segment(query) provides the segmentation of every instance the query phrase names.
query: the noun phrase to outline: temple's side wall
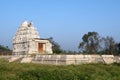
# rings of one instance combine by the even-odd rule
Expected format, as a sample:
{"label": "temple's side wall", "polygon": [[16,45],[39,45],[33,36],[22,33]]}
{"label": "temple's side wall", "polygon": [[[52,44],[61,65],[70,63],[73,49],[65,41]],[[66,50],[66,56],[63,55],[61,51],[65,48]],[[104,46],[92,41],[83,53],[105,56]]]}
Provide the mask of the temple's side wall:
{"label": "temple's side wall", "polygon": [[20,42],[18,43],[14,43],[13,46],[14,44],[13,49],[13,54],[19,55],[23,55],[28,53],[28,48],[29,42]]}
{"label": "temple's side wall", "polygon": [[28,50],[29,48],[28,52],[29,50],[28,54],[34,54],[38,53],[38,43],[34,41],[30,41],[29,43],[29,47]]}

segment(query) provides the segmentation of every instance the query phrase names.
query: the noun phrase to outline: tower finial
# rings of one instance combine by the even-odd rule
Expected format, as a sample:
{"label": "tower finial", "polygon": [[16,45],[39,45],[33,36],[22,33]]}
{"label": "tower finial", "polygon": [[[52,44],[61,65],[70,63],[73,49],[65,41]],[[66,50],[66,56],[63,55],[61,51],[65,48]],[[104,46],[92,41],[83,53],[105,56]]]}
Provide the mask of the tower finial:
{"label": "tower finial", "polygon": [[27,20],[25,20],[22,24],[22,26],[27,26],[28,24]]}

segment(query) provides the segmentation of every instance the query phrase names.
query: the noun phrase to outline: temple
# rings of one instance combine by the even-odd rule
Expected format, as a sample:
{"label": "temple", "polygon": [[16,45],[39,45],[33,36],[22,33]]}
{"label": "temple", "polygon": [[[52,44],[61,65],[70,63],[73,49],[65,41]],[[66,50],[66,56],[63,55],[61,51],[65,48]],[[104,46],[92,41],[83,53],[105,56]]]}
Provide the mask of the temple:
{"label": "temple", "polygon": [[52,45],[48,39],[44,39],[40,38],[40,37],[37,30],[34,26],[32,22],[28,23],[27,21],[24,21],[19,28],[13,39],[13,55],[22,55],[37,54],[50,54],[54,53],[52,51]]}

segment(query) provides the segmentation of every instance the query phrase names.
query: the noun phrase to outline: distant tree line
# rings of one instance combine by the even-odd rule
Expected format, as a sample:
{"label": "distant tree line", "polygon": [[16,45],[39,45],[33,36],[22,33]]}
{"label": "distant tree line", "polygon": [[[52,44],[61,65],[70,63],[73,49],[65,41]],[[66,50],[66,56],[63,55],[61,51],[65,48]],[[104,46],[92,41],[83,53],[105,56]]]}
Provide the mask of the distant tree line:
{"label": "distant tree line", "polygon": [[88,32],[88,33],[83,35],[82,40],[82,42],[80,42],[78,47],[81,53],[94,54],[110,54],[119,55],[120,53],[120,43],[116,43],[114,39],[112,39],[114,38],[110,36],[104,37],[98,36],[100,35],[96,32]]}
{"label": "distant tree line", "polygon": [[4,47],[6,46],[0,45],[0,55],[11,55],[12,53],[12,51],[7,47],[9,46]]}
{"label": "distant tree line", "polygon": [[85,54],[107,54],[120,55],[120,43],[115,42],[114,38],[110,36],[102,37],[96,32],[88,32],[88,33],[83,35],[82,40],[79,44],[79,47],[78,45],[79,52],[75,51],[72,50],[68,51],[61,49],[60,45],[56,42],[54,41],[52,37],[48,38],[51,43],[53,44],[52,49],[53,47],[53,53],[56,54],[76,54],[80,53]]}

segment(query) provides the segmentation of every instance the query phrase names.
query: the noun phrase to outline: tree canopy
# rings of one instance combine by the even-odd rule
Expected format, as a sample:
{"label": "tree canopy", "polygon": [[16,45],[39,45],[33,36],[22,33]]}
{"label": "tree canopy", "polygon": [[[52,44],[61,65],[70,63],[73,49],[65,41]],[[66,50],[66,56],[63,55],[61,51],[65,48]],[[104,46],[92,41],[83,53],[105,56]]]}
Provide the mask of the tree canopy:
{"label": "tree canopy", "polygon": [[53,37],[51,37],[47,39],[52,43],[52,45],[53,53],[58,54],[62,53],[62,50],[59,44],[53,40]]}
{"label": "tree canopy", "polygon": [[6,46],[0,45],[0,55],[9,55],[13,52],[7,47],[9,46],[4,47]]}
{"label": "tree canopy", "polygon": [[92,53],[96,53],[98,51],[99,47],[99,34],[96,32],[88,32],[88,33],[83,35],[82,40],[84,41],[80,42],[80,43],[78,48],[82,50],[82,52],[87,52],[88,54],[88,52]]}
{"label": "tree canopy", "polygon": [[108,37],[110,36],[104,37],[100,37],[98,33],[96,32],[88,32],[88,33],[83,35],[82,40],[82,42],[80,42],[78,47],[82,53],[87,53],[91,54],[95,53],[108,54],[119,54],[120,52],[120,43],[116,43],[114,39],[112,38],[114,37]]}

